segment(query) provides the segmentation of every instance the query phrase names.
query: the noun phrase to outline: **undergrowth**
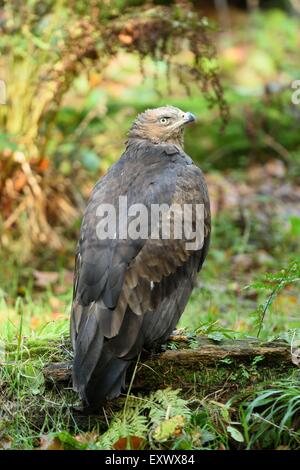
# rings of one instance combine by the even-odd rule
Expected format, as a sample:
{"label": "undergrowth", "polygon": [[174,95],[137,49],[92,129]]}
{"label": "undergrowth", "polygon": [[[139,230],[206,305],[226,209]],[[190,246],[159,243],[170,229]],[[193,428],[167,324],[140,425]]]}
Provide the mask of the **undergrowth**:
{"label": "undergrowth", "polygon": [[[45,380],[43,369],[48,363],[70,361],[72,356],[69,334],[69,305],[71,287],[65,288],[63,274],[56,287],[50,287],[37,295],[29,285],[24,285],[24,273],[20,273],[20,282],[1,284],[7,288],[2,291],[0,306],[2,318],[0,322],[0,447],[19,449],[47,448],[80,449],[166,449],[241,449],[300,448],[299,411],[299,375],[296,369],[263,369],[260,363],[262,358],[256,356],[250,365],[236,365],[226,358],[215,368],[200,368],[194,376],[194,386],[180,390],[165,389],[137,395],[129,393],[114,405],[109,404],[99,415],[87,417],[79,411],[81,404],[70,385],[50,385]],[[233,275],[229,283],[224,280],[228,276],[231,254],[224,251],[226,229],[221,238],[217,239],[202,277],[202,285],[195,289],[181,322],[183,326],[188,326],[186,347],[193,348],[197,346],[196,335],[203,335],[216,342],[260,335],[265,340],[280,338],[289,341],[296,365],[299,358],[297,351],[299,340],[296,317],[300,265],[296,258],[284,269],[275,269],[283,260],[277,259],[272,265],[273,273],[258,272],[254,281],[249,282],[245,272],[237,282]],[[50,307],[54,297],[62,313],[45,324],[45,318],[51,319],[53,314]],[[164,386],[175,386],[172,373]],[[167,346],[175,349],[181,346],[175,342]],[[189,370],[182,370],[183,381]],[[236,287],[243,283],[247,288]],[[199,304],[204,311],[199,313]],[[12,299],[19,292],[16,301]]]}
{"label": "undergrowth", "polygon": [[[2,341],[0,379],[0,446],[5,448],[26,449],[38,448],[49,449],[137,449],[145,448],[156,449],[245,449],[282,448],[295,449],[300,448],[300,417],[299,372],[290,368],[281,374],[270,371],[264,376],[268,380],[260,381],[259,365],[261,357],[254,358],[251,365],[238,367],[230,372],[231,363],[226,361],[209,374],[203,373],[201,385],[195,383],[193,391],[182,391],[169,388],[136,395],[130,393],[119,401],[117,406],[108,405],[100,414],[87,417],[79,410],[80,402],[70,386],[50,385],[45,380],[43,369],[49,362],[68,361],[72,358],[65,322],[49,324],[40,335],[22,336],[22,320],[17,336]],[[223,384],[219,389],[217,383]]]}

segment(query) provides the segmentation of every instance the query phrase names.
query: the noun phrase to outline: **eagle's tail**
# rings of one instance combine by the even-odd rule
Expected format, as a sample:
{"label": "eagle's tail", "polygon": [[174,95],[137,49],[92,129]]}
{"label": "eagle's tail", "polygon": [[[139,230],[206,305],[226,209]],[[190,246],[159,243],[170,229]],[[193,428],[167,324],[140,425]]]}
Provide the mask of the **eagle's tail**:
{"label": "eagle's tail", "polygon": [[84,370],[76,364],[76,353],[73,368],[73,383],[74,389],[78,391],[80,396],[88,406],[90,409],[97,409],[107,400],[115,398],[120,395],[121,391],[125,386],[126,371],[131,362],[117,357],[105,346],[110,346],[106,343],[103,347],[102,351],[95,367],[90,377],[87,377]]}
{"label": "eagle's tail", "polygon": [[[126,371],[130,364],[130,361],[118,357],[110,340],[105,340],[104,335],[102,317],[102,310],[98,308],[82,307],[76,304],[73,307],[72,320],[72,336],[74,352],[73,370],[72,374],[73,382],[73,387],[84,401],[91,408],[96,408],[105,402],[105,400],[114,398],[120,394],[122,388],[125,384]],[[76,314],[78,309],[82,310],[81,315],[81,319],[78,329],[75,325]],[[76,336],[76,328],[79,331]]]}

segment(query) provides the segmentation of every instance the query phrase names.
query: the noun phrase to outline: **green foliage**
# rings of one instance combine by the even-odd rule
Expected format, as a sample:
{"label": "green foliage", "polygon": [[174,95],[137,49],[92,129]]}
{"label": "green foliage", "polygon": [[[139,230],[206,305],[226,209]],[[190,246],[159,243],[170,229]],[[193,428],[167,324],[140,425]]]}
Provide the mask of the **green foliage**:
{"label": "green foliage", "polygon": [[244,438],[240,431],[236,428],[232,426],[228,425],[230,426],[227,426],[227,431],[233,439],[237,442],[244,442]]}
{"label": "green foliage", "polygon": [[[22,334],[22,326],[9,335],[2,345],[0,379],[0,401],[4,411],[3,418],[6,424],[5,436],[9,436],[13,448],[31,448],[42,445],[42,448],[67,449],[101,449],[145,447],[155,449],[169,448],[178,449],[261,448],[284,445],[296,448],[299,443],[299,433],[296,427],[299,404],[299,378],[297,374],[284,381],[263,386],[258,391],[255,386],[246,388],[231,397],[229,402],[217,398],[220,391],[213,388],[214,400],[209,392],[199,399],[196,383],[194,393],[188,393],[189,399],[180,391],[171,389],[159,390],[148,395],[128,396],[123,407],[119,412],[111,413],[110,407],[106,408],[108,428],[104,433],[102,427],[91,425],[89,435],[85,435],[74,419],[72,407],[76,404],[77,396],[70,390],[57,388],[53,390],[45,388],[44,378],[41,372],[44,365],[52,361],[70,360],[69,348],[65,348],[65,323],[59,326],[50,324],[34,336],[25,339]],[[258,355],[248,367],[243,366],[227,375],[226,383],[231,387],[240,389],[243,380],[249,384],[257,374],[257,364],[263,359]],[[37,409],[45,421],[36,429],[36,415]],[[6,408],[13,409],[17,396],[17,408],[6,416]],[[204,389],[210,385],[202,380],[201,385]],[[230,368],[231,364],[223,361],[225,366]],[[206,332],[210,330],[213,326],[207,326]]]}
{"label": "green foliage", "polygon": [[286,446],[290,449],[294,448],[299,449],[300,441],[299,416],[300,414],[299,374],[295,374],[289,380],[281,381],[273,384],[268,388],[258,391],[251,399],[245,407],[245,404],[241,405],[241,412],[245,414],[245,422],[248,427],[247,433],[249,437],[247,448],[252,448],[256,446],[262,448],[276,448],[280,446]]}
{"label": "green foliage", "polygon": [[145,408],[149,410],[149,415],[152,425],[158,425],[161,421],[167,417],[171,418],[179,415],[185,418],[185,419],[189,419],[190,415],[190,411],[187,406],[188,402],[179,396],[179,390],[166,389],[164,390],[159,390],[150,395],[149,398],[148,403],[145,404]]}
{"label": "green foliage", "polygon": [[110,423],[108,431],[102,435],[96,444],[96,448],[103,450],[107,450],[112,449],[114,444],[122,438],[128,439],[128,446],[130,449],[130,437],[135,437],[144,438],[147,436],[148,424],[147,418],[141,414],[141,409],[136,405],[132,407],[128,407],[125,414],[122,411],[115,415]]}
{"label": "green foliage", "polygon": [[205,334],[208,338],[213,340],[217,342],[222,341],[222,340],[227,338],[232,339],[236,336],[235,332],[221,326],[218,321],[213,321],[215,322],[209,322],[201,324],[195,331],[196,335],[200,335]]}
{"label": "green foliage", "polygon": [[102,435],[95,445],[100,449],[111,449],[116,442],[123,438],[128,439],[128,444],[130,449],[130,438],[137,437],[144,439],[148,439],[148,433],[155,447],[167,441],[174,440],[177,430],[181,431],[183,427],[187,424],[192,413],[188,407],[188,401],[180,397],[178,390],[165,389],[154,392],[147,397],[137,397],[131,396],[124,409],[116,414],[110,424],[108,431]]}
{"label": "green foliage", "polygon": [[[213,44],[209,37],[210,27],[206,18],[202,18],[192,4],[179,5],[154,5],[150,2],[142,5],[129,1],[111,3],[100,0],[85,4],[80,1],[55,0],[42,7],[40,1],[34,0],[20,6],[18,1],[5,2],[3,9],[3,19],[0,26],[0,63],[7,86],[7,104],[0,107],[0,190],[4,240],[7,250],[14,251],[18,248],[24,260],[38,246],[48,243],[54,250],[62,250],[65,240],[57,227],[71,228],[80,214],[83,200],[77,189],[89,181],[90,174],[106,170],[115,159],[127,129],[123,126],[129,116],[127,107],[119,103],[107,102],[107,93],[102,85],[104,73],[110,63],[122,53],[129,56],[134,65],[132,72],[141,78],[152,76],[152,93],[155,93],[157,79],[162,77],[167,84],[173,78],[178,87],[183,87],[186,92],[201,93],[206,104],[218,106],[223,120],[227,119],[228,109],[224,99]],[[11,245],[12,232],[21,239],[19,245]],[[144,70],[148,59],[151,72]],[[9,188],[14,188],[17,180],[14,196]],[[73,184],[75,176],[78,184]]]}
{"label": "green foliage", "polygon": [[283,269],[276,273],[267,273],[262,279],[251,284],[249,287],[256,289],[271,291],[271,292],[263,304],[259,305],[256,314],[257,336],[259,336],[263,327],[263,323],[268,310],[280,292],[287,286],[300,281],[300,261],[296,261],[291,263],[289,267]]}

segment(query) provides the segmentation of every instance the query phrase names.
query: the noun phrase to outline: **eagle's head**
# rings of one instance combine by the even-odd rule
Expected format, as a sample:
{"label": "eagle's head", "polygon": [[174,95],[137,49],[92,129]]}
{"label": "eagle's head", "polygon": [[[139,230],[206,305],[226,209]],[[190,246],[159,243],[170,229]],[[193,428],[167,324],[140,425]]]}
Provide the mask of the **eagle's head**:
{"label": "eagle's head", "polygon": [[185,125],[196,120],[195,116],[189,112],[185,112],[175,107],[169,105],[161,107],[147,110],[137,116],[129,132],[129,139],[139,139],[148,140],[155,144],[166,143],[172,143],[178,145],[183,146],[183,134]]}

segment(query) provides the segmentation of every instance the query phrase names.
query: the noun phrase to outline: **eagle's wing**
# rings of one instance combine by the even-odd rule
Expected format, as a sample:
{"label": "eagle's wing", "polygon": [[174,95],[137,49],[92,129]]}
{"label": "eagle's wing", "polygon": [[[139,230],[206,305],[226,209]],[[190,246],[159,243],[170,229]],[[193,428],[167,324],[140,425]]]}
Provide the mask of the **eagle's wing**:
{"label": "eagle's wing", "polygon": [[[90,404],[119,394],[129,362],[144,346],[163,341],[170,333],[176,324],[187,302],[197,270],[202,266],[208,247],[210,228],[209,200],[204,179],[201,172],[186,155],[173,146],[160,146],[148,144],[134,149],[129,148],[120,160],[96,186],[89,201],[83,220],[76,261],[73,307],[72,312],[72,336],[75,353],[73,373],[73,382],[83,398]],[[205,235],[202,248],[192,252],[186,248],[186,240],[151,239],[125,240],[116,239],[99,240],[96,233],[97,219],[96,211],[100,204],[110,203],[118,208],[118,197],[124,195],[128,198],[128,207],[135,203],[142,203],[148,208],[153,204],[205,204]]]}

